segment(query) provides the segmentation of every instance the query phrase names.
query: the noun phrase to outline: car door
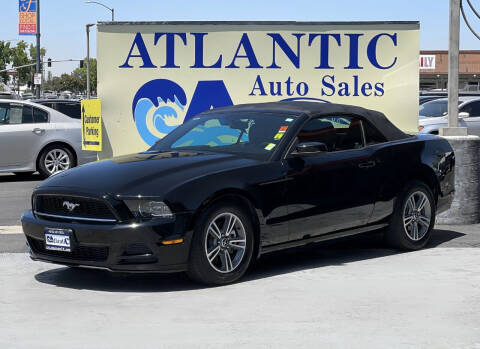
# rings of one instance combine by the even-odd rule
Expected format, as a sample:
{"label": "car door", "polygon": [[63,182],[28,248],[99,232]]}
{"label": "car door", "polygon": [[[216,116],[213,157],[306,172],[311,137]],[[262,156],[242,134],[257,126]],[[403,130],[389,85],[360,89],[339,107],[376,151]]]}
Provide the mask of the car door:
{"label": "car door", "polygon": [[288,165],[287,177],[290,179],[287,183],[290,240],[300,239],[367,224],[368,220],[373,208],[375,197],[375,169],[376,163],[372,155],[371,150],[365,147],[361,120],[354,116],[338,116],[317,118],[309,120],[297,134],[297,143],[312,142],[320,142],[325,144],[327,151],[310,154],[304,154],[292,152],[288,155],[286,161]]}
{"label": "car door", "polygon": [[0,166],[20,168],[27,167],[34,169],[36,156],[43,143],[49,128],[48,121],[48,113],[30,105],[11,102],[13,103],[4,103],[0,104],[0,149],[6,149],[0,158]]}
{"label": "car door", "polygon": [[460,108],[459,112],[465,112],[469,113],[469,117],[464,118],[463,120],[468,128],[468,134],[480,136],[480,100],[478,101],[473,101],[464,105]]}
{"label": "car door", "polygon": [[25,108],[22,103],[4,103],[0,104],[0,108],[2,111],[3,117],[1,121],[0,132],[0,149],[2,149],[2,155],[0,158],[0,166],[5,167],[22,167],[27,165],[30,161],[36,136],[33,132],[34,127],[33,120],[33,115],[31,107]]}

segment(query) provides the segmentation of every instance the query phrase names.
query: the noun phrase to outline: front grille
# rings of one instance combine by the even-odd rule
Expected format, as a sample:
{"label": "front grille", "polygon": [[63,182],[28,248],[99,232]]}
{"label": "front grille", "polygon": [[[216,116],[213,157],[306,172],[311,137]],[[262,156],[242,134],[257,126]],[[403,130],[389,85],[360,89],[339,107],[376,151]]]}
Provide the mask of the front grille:
{"label": "front grille", "polygon": [[107,260],[109,251],[109,247],[93,247],[81,245],[81,244],[73,248],[71,252],[58,251],[52,250],[48,250],[45,248],[44,241],[28,237],[28,242],[33,251],[36,253],[49,256],[59,257],[67,259],[87,261],[103,261]]}
{"label": "front grille", "polygon": [[92,221],[116,221],[114,214],[104,201],[94,198],[89,198],[73,196],[57,195],[40,195],[35,196],[35,213],[41,216],[60,219],[66,219]]}

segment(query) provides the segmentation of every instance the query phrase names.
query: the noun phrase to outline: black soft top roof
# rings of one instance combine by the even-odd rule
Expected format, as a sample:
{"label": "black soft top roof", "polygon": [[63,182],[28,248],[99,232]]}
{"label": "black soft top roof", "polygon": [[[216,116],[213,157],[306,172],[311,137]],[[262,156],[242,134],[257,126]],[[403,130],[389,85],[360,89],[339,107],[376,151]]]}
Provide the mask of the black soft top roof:
{"label": "black soft top roof", "polygon": [[410,137],[399,129],[391,122],[386,117],[383,113],[377,111],[371,110],[356,106],[331,103],[312,102],[302,101],[280,101],[278,102],[259,103],[249,104],[242,104],[214,109],[209,112],[225,111],[274,112],[289,113],[293,116],[307,115],[311,117],[347,114],[353,114],[368,121],[386,137],[388,141],[403,139]]}

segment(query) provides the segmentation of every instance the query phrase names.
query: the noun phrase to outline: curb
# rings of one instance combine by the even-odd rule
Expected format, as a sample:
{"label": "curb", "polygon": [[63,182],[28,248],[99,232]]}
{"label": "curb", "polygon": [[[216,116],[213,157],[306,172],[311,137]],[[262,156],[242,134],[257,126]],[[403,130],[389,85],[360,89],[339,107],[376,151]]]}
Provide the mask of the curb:
{"label": "curb", "polygon": [[23,234],[22,226],[18,225],[20,226],[0,226],[0,235],[4,235],[19,234]]}

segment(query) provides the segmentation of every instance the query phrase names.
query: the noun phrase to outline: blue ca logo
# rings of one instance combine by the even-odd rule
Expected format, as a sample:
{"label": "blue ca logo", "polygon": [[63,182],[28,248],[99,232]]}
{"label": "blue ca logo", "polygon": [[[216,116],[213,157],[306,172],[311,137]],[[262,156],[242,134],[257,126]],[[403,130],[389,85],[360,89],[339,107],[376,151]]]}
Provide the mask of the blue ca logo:
{"label": "blue ca logo", "polygon": [[159,139],[163,137],[174,129],[179,125],[183,123],[185,116],[185,107],[187,100],[184,90],[176,83],[170,80],[164,79],[155,79],[144,84],[137,92],[134,97],[132,105],[132,113],[138,131],[140,135],[147,144],[151,146]]}

